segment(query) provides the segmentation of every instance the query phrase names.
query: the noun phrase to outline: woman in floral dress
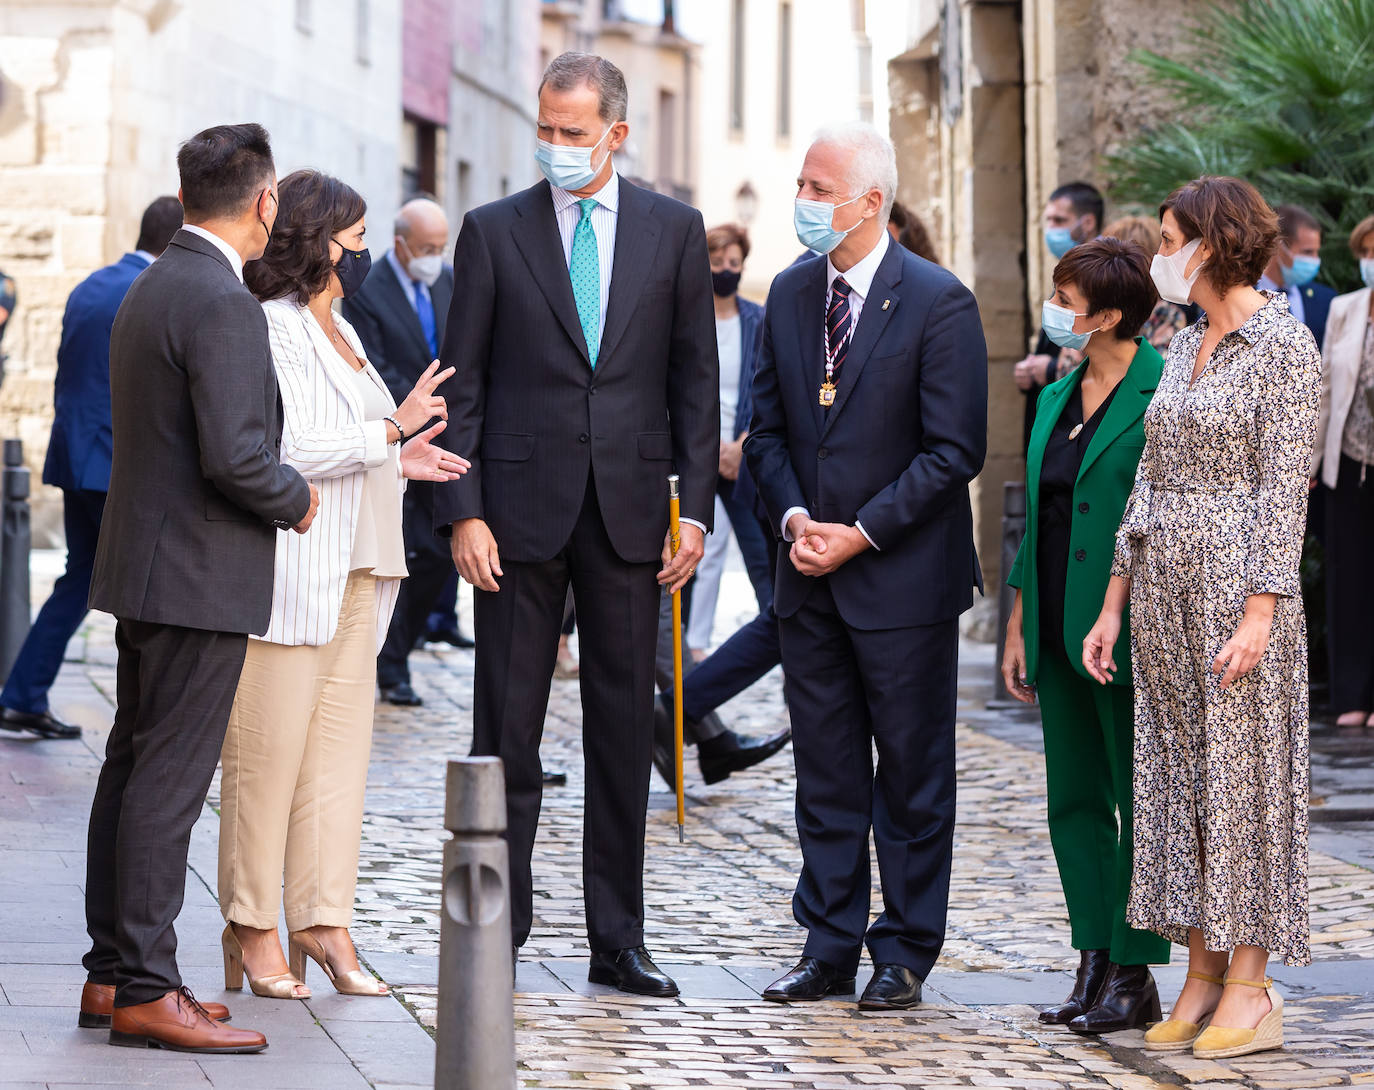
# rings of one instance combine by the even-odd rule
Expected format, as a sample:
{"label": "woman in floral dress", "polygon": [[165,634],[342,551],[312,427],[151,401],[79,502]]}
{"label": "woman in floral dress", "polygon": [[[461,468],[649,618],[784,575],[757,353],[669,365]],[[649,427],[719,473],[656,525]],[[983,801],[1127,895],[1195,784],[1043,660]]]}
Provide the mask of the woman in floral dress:
{"label": "woman in floral dress", "polygon": [[1135,867],[1126,920],[1189,947],[1189,976],[1168,1020],[1147,1032],[1146,1047],[1217,1058],[1282,1046],[1282,1001],[1263,974],[1271,954],[1294,966],[1310,962],[1307,905],[1308,717],[1305,624],[1297,580],[1320,391],[1320,356],[1309,330],[1289,313],[1285,296],[1253,289],[1277,242],[1277,218],[1251,185],[1235,178],[1203,177],[1174,192],[1162,206],[1162,242],[1151,271],[1161,296],[1180,305],[1196,301],[1206,316],[1173,338],[1158,389],[1145,416],[1145,446],[1118,537],[1116,557],[1101,616],[1084,643],[1084,666],[1101,682],[1111,677],[1123,608],[1130,600],[1132,661],[1137,688],[1135,711]]}

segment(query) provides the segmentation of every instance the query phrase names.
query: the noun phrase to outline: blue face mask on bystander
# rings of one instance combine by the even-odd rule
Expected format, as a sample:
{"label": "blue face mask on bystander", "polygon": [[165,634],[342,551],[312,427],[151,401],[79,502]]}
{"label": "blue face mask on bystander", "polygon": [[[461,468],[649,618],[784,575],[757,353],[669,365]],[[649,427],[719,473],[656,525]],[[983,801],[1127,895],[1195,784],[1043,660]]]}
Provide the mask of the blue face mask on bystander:
{"label": "blue face mask on bystander", "polygon": [[1359,264],[1361,278],[1363,282],[1367,287],[1374,288],[1374,258],[1361,258]]}
{"label": "blue face mask on bystander", "polygon": [[1053,256],[1057,259],[1061,258],[1071,250],[1076,243],[1069,227],[1053,227],[1045,229],[1045,240],[1047,247]]}
{"label": "blue face mask on bystander", "polygon": [[1042,330],[1057,346],[1080,351],[1086,347],[1092,335],[1096,330],[1080,333],[1074,332],[1073,326],[1077,317],[1083,316],[1047,299],[1042,305]]}
{"label": "blue face mask on bystander", "polygon": [[1321,264],[1321,258],[1303,255],[1294,255],[1291,265],[1280,262],[1281,273],[1284,287],[1301,287],[1311,282],[1318,274]]}
{"label": "blue face mask on bystander", "polygon": [[833,227],[833,214],[835,210],[862,198],[866,193],[838,204],[799,198],[795,198],[794,215],[794,225],[798,239],[805,246],[818,253],[828,254],[834,250],[850,232],[857,228],[863,220],[846,230],[838,230]]}

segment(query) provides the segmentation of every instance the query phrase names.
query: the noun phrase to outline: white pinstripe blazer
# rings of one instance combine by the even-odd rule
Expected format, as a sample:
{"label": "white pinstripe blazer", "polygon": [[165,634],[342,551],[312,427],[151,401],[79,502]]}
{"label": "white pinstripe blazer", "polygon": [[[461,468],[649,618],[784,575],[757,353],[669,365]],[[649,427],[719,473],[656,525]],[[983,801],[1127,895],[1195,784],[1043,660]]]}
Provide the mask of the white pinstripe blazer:
{"label": "white pinstripe blazer", "polygon": [[[320,505],[311,527],[304,535],[287,530],[277,532],[271,621],[262,640],[285,645],[324,645],[332,639],[336,630],[356,532],[365,472],[390,461],[396,466],[397,488],[394,504],[377,516],[386,518],[398,539],[401,534],[401,496],[405,487],[396,453],[388,444],[384,420],[364,421],[351,367],[337,353],[309,309],[285,299],[262,303],[285,416],[280,458],[319,489]],[[399,590],[399,578],[377,578],[377,647],[384,641]],[[361,344],[349,323],[336,316],[335,323],[359,359],[366,360]],[[365,370],[394,408],[394,400],[370,362]]]}

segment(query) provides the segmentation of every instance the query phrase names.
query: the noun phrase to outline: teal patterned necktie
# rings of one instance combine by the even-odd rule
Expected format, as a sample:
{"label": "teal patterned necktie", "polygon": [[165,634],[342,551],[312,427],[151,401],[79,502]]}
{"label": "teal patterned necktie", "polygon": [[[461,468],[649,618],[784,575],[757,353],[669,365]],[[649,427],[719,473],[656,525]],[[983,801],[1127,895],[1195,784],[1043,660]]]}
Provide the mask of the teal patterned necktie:
{"label": "teal patterned necktie", "polygon": [[600,327],[600,273],[597,241],[590,216],[597,203],[596,198],[584,198],[578,202],[582,213],[574,233],[571,252],[570,275],[577,310],[587,346],[590,363],[595,367],[599,347]]}

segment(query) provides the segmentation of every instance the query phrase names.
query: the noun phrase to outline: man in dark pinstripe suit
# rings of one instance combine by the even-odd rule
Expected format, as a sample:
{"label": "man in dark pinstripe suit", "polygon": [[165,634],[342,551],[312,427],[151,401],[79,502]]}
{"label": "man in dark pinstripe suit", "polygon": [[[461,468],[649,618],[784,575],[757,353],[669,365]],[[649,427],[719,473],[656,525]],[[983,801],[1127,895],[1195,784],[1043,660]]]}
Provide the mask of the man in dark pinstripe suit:
{"label": "man in dark pinstripe suit", "polygon": [[[474,463],[466,481],[437,487],[436,527],[451,532],[454,564],[475,589],[476,661],[473,753],[499,755],[505,763],[511,854],[513,944],[522,945],[532,926],[532,852],[542,793],[538,752],[567,588],[574,590],[582,650],[581,679],[586,780],[584,893],[593,980],[645,995],[676,995],[676,983],[658,970],[645,950],[642,876],[654,698],[654,653],[659,585],[681,587],[695,568],[712,514],[718,458],[718,370],[709,265],[700,213],[618,178],[611,158],[628,134],[624,77],[613,64],[585,54],[565,54],[551,63],[540,86],[538,159],[547,181],[467,214],[456,245],[454,296],[441,356],[457,372],[442,391],[451,410],[445,442]],[[682,481],[683,544],[671,563],[666,556],[667,476],[676,470]]]}

